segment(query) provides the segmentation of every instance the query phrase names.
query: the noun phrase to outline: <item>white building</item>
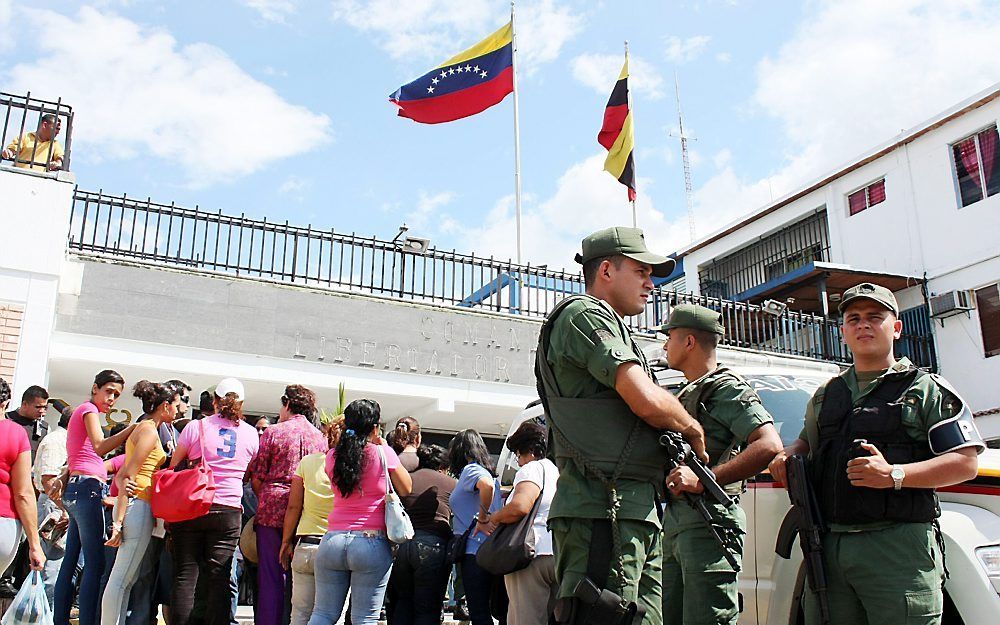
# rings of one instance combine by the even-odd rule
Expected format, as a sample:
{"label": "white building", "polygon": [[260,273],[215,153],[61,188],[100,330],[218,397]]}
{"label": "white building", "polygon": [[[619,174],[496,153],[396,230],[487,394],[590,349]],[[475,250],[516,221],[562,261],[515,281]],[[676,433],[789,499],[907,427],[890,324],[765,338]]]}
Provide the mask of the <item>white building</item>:
{"label": "white building", "polygon": [[777,300],[792,309],[836,317],[836,304],[845,289],[865,280],[892,288],[900,303],[906,332],[919,336],[933,335],[933,353],[915,354],[923,349],[919,340],[900,343],[896,349],[928,365],[934,363],[978,412],[1000,406],[1000,175],[997,123],[1000,118],[1000,83],[874,148],[838,169],[678,252],[687,289],[693,293],[755,303]]}

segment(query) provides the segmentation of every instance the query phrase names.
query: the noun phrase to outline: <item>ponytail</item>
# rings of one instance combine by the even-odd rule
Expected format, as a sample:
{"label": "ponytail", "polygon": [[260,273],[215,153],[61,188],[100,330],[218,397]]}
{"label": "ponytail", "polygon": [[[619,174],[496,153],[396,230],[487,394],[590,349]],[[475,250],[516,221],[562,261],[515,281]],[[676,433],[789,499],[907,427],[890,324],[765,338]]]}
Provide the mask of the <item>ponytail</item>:
{"label": "ponytail", "polygon": [[367,399],[361,399],[351,402],[345,409],[344,429],[336,446],[336,456],[331,480],[344,498],[350,496],[360,484],[362,474],[366,464],[365,447],[371,432],[378,425],[380,418],[380,407],[377,402]]}
{"label": "ponytail", "polygon": [[175,389],[164,384],[155,383],[148,380],[141,380],[133,386],[133,395],[141,400],[144,413],[151,414],[164,402],[171,402],[178,393]]}
{"label": "ponytail", "polygon": [[215,404],[219,410],[219,414],[224,418],[231,421],[235,424],[239,424],[243,417],[243,401],[238,398],[238,394],[234,392],[230,392],[224,397],[215,397]]}

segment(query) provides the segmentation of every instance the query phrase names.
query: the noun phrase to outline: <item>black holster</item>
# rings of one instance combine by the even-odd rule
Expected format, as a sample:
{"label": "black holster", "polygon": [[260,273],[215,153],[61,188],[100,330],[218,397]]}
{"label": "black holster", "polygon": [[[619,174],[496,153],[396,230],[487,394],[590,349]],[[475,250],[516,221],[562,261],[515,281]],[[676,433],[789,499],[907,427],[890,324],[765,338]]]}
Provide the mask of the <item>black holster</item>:
{"label": "black holster", "polygon": [[556,622],[562,625],[641,625],[646,609],[633,602],[626,602],[618,595],[607,589],[599,589],[588,577],[584,577],[576,586],[573,597],[559,599],[555,607],[554,614]]}

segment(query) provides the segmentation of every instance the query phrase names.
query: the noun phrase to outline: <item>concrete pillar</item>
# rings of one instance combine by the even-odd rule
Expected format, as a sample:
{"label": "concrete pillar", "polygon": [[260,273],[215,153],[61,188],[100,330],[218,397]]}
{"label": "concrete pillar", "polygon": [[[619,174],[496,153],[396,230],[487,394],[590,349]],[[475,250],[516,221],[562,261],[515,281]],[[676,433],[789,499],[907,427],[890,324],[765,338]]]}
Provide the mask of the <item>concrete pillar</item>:
{"label": "concrete pillar", "polygon": [[[24,389],[33,384],[47,386],[49,346],[54,328],[59,279],[64,264],[75,179],[70,172],[46,174],[4,167],[0,171],[0,307],[6,311],[0,317],[0,369],[5,364],[4,376],[13,388],[13,405]],[[13,379],[6,378],[12,367]]]}

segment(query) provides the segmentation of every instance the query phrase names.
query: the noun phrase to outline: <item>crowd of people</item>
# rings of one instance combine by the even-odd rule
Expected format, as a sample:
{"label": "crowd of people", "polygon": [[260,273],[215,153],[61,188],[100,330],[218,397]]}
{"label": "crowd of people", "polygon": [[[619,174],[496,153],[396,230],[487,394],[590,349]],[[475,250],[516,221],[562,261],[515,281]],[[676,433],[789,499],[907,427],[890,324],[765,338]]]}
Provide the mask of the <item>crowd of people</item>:
{"label": "crowd of people", "polygon": [[[197,412],[190,407],[190,386],[179,380],[135,382],[130,392],[142,402],[143,414],[133,423],[113,425],[107,417],[128,387],[122,375],[107,369],[96,376],[87,401],[74,408],[50,401],[45,389],[34,386],[25,391],[20,407],[0,420],[0,570],[9,569],[19,583],[28,569],[41,571],[56,624],[154,625],[159,615],[170,625],[235,623],[241,576],[255,563],[254,622],[260,625],[334,625],[346,612],[350,623],[438,624],[450,597],[456,617],[474,625],[546,623],[556,598],[552,538],[545,526],[559,471],[546,456],[546,429],[527,421],[509,438],[508,445],[520,467],[505,503],[492,457],[480,433],[470,429],[457,433],[447,447],[424,445],[418,420],[405,416],[383,437],[381,406],[370,398],[353,401],[336,418],[321,421],[314,391],[300,385],[286,386],[276,421],[243,415],[245,389],[240,381],[228,377],[202,394]],[[200,466],[210,470],[215,491],[209,508],[194,518],[169,523],[157,518],[157,472],[168,468],[177,471]],[[498,525],[515,523],[531,513],[536,559],[526,568],[505,576],[494,576],[477,564],[476,552]],[[395,545],[386,534],[386,495],[397,494],[413,526],[413,538]],[[52,403],[61,411],[59,425],[48,429],[44,416]],[[0,407],[6,412],[11,387],[0,378]]]}

